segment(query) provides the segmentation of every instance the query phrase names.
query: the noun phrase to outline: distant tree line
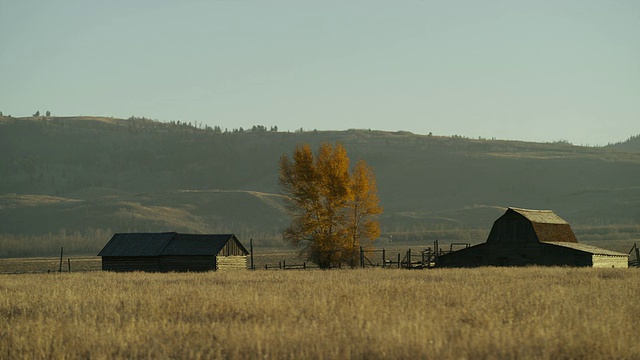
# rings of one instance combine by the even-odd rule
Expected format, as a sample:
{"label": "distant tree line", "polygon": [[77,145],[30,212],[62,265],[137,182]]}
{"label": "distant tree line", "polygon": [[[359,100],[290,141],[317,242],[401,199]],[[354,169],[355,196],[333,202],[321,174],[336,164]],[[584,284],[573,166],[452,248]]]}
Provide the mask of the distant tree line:
{"label": "distant tree line", "polygon": [[273,132],[278,132],[278,126],[276,125],[268,127],[261,125],[253,125],[250,130],[242,127],[230,129],[224,128],[218,125],[211,126],[200,122],[186,122],[178,120],[172,120],[167,122],[163,122],[156,119],[151,119],[144,117],[131,116],[127,120],[133,121],[152,122],[158,125],[165,125],[174,129],[179,128],[193,130],[201,130],[208,133],[219,134],[239,133],[250,132],[260,133]]}

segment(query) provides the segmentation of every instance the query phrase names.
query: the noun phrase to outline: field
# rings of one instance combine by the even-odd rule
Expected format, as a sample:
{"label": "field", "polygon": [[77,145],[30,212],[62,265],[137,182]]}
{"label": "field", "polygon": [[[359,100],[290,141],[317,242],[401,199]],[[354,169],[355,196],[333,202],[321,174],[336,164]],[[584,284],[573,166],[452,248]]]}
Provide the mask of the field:
{"label": "field", "polygon": [[269,271],[152,274],[144,273],[118,274],[98,271],[69,273],[0,275],[0,358],[96,358],[183,358],[356,359],[422,358],[441,359],[587,359],[602,358],[631,359],[640,357],[640,344],[637,340],[637,322],[640,309],[640,271],[636,269],[530,268],[447,269],[415,271],[393,269]]}

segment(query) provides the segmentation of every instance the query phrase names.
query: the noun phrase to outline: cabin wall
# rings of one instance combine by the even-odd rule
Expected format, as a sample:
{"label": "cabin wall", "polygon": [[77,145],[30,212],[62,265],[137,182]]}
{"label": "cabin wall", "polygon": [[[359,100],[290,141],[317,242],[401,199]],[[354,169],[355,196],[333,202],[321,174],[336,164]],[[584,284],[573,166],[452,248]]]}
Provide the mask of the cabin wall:
{"label": "cabin wall", "polygon": [[628,268],[628,257],[624,256],[618,256],[596,255],[592,255],[592,266],[595,268]]}
{"label": "cabin wall", "polygon": [[247,256],[244,255],[240,256],[217,256],[216,262],[217,264],[217,270],[223,271],[226,270],[240,270],[247,269]]}
{"label": "cabin wall", "polygon": [[235,240],[231,239],[225,245],[218,254],[220,256],[244,256],[246,255]]}
{"label": "cabin wall", "polygon": [[142,271],[155,272],[160,271],[159,261],[158,257],[116,257],[102,256],[102,270],[119,272],[138,271]]}
{"label": "cabin wall", "polygon": [[184,272],[188,271],[193,272],[211,271],[216,269],[216,256],[196,256],[192,255],[186,256],[179,256],[164,256],[160,257],[160,271],[167,272],[173,271],[178,272]]}

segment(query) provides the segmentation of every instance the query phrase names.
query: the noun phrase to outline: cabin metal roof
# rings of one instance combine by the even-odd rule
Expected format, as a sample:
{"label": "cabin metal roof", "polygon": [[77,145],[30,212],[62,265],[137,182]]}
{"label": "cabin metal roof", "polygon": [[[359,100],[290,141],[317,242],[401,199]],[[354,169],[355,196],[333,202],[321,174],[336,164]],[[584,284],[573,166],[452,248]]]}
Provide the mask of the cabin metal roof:
{"label": "cabin metal roof", "polygon": [[177,234],[173,232],[166,233],[115,233],[110,240],[100,252],[97,256],[159,256],[168,243]]}
{"label": "cabin metal roof", "polygon": [[229,241],[235,241],[244,253],[248,253],[247,251],[233,234],[176,234],[172,240],[170,241],[160,255],[217,255]]}
{"label": "cabin metal roof", "polygon": [[97,256],[136,257],[151,257],[165,255],[217,255],[224,246],[230,241],[234,241],[245,254],[249,253],[233,234],[181,234],[174,232],[167,232],[165,233],[116,233],[100,252]]}

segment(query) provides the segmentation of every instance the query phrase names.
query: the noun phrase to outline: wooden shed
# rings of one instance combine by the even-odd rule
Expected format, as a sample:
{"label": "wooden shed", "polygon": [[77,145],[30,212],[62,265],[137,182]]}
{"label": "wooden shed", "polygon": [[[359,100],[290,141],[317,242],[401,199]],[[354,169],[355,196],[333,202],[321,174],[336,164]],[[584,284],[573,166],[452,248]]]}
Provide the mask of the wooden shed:
{"label": "wooden shed", "polygon": [[569,224],[550,210],[533,210],[514,208],[508,208],[506,212],[494,222],[486,243],[481,244],[440,256],[436,266],[443,267],[509,266],[523,266],[532,265],[555,266],[614,267],[628,267],[628,255],[607,250],[584,244],[578,242]]}
{"label": "wooden shed", "polygon": [[164,233],[115,233],[98,255],[102,257],[102,269],[115,272],[132,271],[167,272],[172,271],[182,272],[187,271],[203,271],[237,269],[246,269],[247,250],[233,234],[181,234],[174,232]]}

